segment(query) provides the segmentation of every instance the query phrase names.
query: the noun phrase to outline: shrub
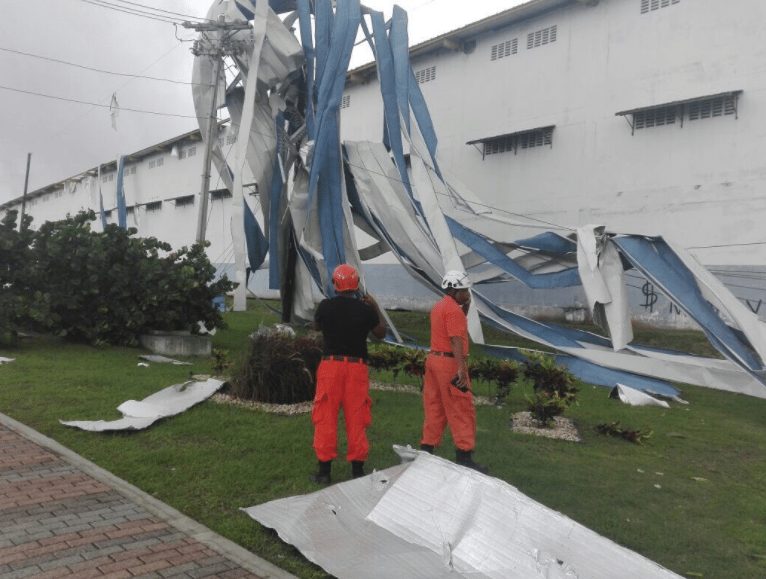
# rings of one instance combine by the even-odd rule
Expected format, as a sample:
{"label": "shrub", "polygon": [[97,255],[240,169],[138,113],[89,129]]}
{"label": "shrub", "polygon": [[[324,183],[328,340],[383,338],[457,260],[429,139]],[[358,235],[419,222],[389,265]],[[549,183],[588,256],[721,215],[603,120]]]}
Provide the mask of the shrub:
{"label": "shrub", "polygon": [[576,401],[577,387],[576,389],[574,378],[568,370],[557,365],[552,357],[537,353],[527,353],[528,360],[524,363],[524,373],[526,377],[532,380],[534,392],[533,398],[527,397],[528,409],[536,421],[545,426],[549,426],[555,417],[563,414],[568,407]]}
{"label": "shrub", "polygon": [[321,338],[317,335],[297,337],[273,330],[262,330],[251,336],[249,348],[244,359],[235,370],[231,382],[230,393],[239,398],[269,403],[288,404],[312,400],[315,392],[316,371],[320,361],[322,349]]}
{"label": "shrub", "polygon": [[123,229],[111,224],[101,233],[91,231],[89,223],[95,219],[94,211],[80,213],[61,221],[44,223],[35,234],[31,254],[30,284],[36,289],[33,294],[35,306],[29,316],[40,328],[70,339],[96,344],[136,345],[139,335],[149,330],[182,330],[197,331],[197,322],[202,321],[209,328],[223,325],[221,314],[212,304],[213,297],[229,290],[234,286],[225,278],[213,283],[215,271],[206,256],[203,244],[171,251],[171,246],[154,238],[135,238],[136,228]]}
{"label": "shrub", "polygon": [[473,380],[482,380],[496,384],[495,404],[502,405],[505,401],[510,392],[510,385],[517,380],[519,373],[519,366],[514,362],[507,360],[500,360],[490,358],[474,360],[469,361],[469,374]]}
{"label": "shrub", "polygon": [[0,223],[0,344],[9,345],[16,345],[18,331],[33,306],[33,292],[30,291],[29,282],[30,247],[34,232],[30,229],[31,217],[26,216],[19,231],[17,227],[17,212],[13,210],[7,212]]}
{"label": "shrub", "polygon": [[368,365],[370,369],[377,371],[391,371],[395,380],[401,370],[402,358],[404,352],[403,348],[381,344],[376,344],[368,349]]}

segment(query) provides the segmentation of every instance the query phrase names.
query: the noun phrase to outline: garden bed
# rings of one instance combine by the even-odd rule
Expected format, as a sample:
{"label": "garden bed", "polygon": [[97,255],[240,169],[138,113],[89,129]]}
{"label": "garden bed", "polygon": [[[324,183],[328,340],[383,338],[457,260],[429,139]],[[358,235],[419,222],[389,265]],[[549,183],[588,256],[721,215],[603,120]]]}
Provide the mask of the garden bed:
{"label": "garden bed", "polygon": [[581,442],[581,438],[574,423],[571,419],[560,416],[556,416],[553,420],[552,426],[548,427],[541,426],[532,416],[530,412],[519,412],[512,415],[511,422],[511,430],[518,433],[529,434],[542,437],[577,442]]}

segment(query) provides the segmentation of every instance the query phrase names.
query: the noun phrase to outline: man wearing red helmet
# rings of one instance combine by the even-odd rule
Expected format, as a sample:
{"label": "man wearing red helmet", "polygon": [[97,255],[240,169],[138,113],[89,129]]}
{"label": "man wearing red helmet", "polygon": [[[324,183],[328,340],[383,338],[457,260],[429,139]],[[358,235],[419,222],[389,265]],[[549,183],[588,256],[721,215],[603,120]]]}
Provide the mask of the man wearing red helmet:
{"label": "man wearing red helmet", "polygon": [[332,460],[337,456],[337,434],[338,412],[342,406],[345,419],[347,439],[347,460],[352,464],[352,477],[356,478],[364,475],[364,465],[370,448],[365,431],[371,422],[371,401],[369,395],[369,380],[367,362],[367,337],[369,333],[379,339],[384,337],[386,333],[384,318],[376,301],[369,293],[358,299],[359,276],[355,268],[347,264],[340,264],[333,272],[332,280],[337,296],[321,301],[315,313],[314,328],[321,331],[323,336],[323,356],[317,371],[317,383],[312,415],[314,430],[313,446],[319,463],[317,472],[311,479],[320,484],[330,484]]}
{"label": "man wearing red helmet", "polygon": [[424,413],[425,414],[420,448],[430,453],[439,445],[445,427],[449,425],[456,450],[456,463],[487,474],[487,467],[473,461],[472,454],[475,446],[476,430],[476,415],[467,364],[468,350],[467,313],[470,306],[470,279],[465,272],[453,270],[446,272],[441,284],[447,295],[432,308],[430,316],[431,328],[430,352],[426,360],[423,395]]}

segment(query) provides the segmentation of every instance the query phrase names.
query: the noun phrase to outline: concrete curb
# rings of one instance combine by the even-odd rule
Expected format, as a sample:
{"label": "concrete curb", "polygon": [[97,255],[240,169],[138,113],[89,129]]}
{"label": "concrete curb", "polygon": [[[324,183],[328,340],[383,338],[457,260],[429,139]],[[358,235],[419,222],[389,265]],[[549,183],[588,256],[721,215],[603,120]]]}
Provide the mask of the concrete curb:
{"label": "concrete curb", "polygon": [[231,541],[223,537],[171,507],[93,463],[48,437],[0,412],[0,424],[54,453],[95,479],[111,487],[124,496],[195,540],[209,547],[245,569],[266,579],[297,579],[296,577]]}

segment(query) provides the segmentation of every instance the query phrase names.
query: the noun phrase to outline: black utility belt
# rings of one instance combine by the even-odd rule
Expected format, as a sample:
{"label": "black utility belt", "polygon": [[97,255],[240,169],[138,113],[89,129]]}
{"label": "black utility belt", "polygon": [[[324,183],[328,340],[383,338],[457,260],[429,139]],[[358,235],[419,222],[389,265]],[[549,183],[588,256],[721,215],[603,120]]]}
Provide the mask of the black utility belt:
{"label": "black utility belt", "polygon": [[326,355],[322,356],[322,360],[331,361],[339,361],[352,363],[356,363],[367,364],[366,360],[363,358],[350,356],[334,355]]}

